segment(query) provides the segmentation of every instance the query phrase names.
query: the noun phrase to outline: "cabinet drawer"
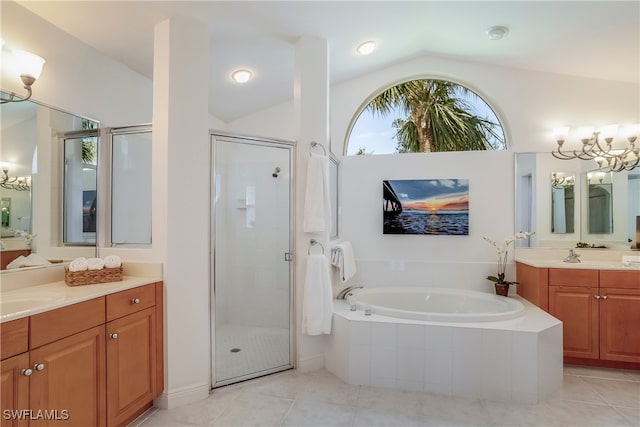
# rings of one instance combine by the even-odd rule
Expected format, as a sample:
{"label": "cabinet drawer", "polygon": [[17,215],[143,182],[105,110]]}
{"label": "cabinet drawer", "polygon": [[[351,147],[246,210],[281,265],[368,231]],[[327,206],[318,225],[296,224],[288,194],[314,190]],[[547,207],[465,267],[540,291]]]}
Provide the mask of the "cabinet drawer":
{"label": "cabinet drawer", "polygon": [[549,286],[577,286],[588,287],[586,286],[598,287],[599,281],[599,274],[598,270],[574,269],[549,269]]}
{"label": "cabinet drawer", "polygon": [[0,347],[1,359],[3,359],[28,351],[28,342],[29,318],[24,318],[2,323],[0,326]]}
{"label": "cabinet drawer", "polygon": [[151,307],[155,305],[155,284],[146,285],[106,296],[107,322],[117,318]]}
{"label": "cabinet drawer", "polygon": [[101,297],[31,316],[30,333],[30,348],[35,348],[71,335],[105,323],[105,298]]}
{"label": "cabinet drawer", "polygon": [[640,271],[605,270],[600,270],[600,287],[612,287],[626,289],[640,289]]}

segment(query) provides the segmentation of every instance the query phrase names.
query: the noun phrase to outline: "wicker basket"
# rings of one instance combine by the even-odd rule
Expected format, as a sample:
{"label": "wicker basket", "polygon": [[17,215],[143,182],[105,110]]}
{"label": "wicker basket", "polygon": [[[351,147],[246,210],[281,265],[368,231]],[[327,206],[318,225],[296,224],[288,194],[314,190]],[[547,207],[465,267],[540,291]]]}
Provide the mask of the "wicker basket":
{"label": "wicker basket", "polygon": [[100,270],[87,270],[75,272],[71,272],[67,266],[64,267],[65,273],[65,281],[67,285],[72,286],[103,283],[121,281],[122,279],[123,266],[115,268],[104,268]]}

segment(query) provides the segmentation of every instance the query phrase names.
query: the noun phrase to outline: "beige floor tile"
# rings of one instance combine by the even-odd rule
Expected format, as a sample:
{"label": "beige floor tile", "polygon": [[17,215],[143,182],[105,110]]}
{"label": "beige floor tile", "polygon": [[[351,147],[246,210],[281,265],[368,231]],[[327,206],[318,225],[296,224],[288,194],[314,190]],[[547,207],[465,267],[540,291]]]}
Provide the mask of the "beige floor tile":
{"label": "beige floor tile", "polygon": [[391,413],[374,409],[366,408],[357,408],[356,411],[353,426],[362,427],[390,427],[401,426],[405,427],[426,426],[431,426],[430,421],[421,416],[412,416],[395,413]]}
{"label": "beige floor tile", "polygon": [[620,426],[628,427],[632,425],[628,420],[612,407],[605,405],[596,405],[580,402],[556,400],[547,402],[543,418],[540,420],[543,426],[574,427],[615,427]]}
{"label": "beige floor tile", "polygon": [[357,404],[358,408],[374,409],[389,414],[400,414],[408,416],[421,416],[421,405],[424,393],[375,387],[361,386]]}
{"label": "beige floor tile", "polygon": [[640,427],[640,409],[624,408],[616,407],[615,409],[620,413],[635,427]]}
{"label": "beige floor tile", "polygon": [[293,403],[293,400],[274,397],[243,391],[240,395],[223,410],[222,414],[208,425],[215,426],[275,426],[281,424]]}
{"label": "beige floor tile", "polygon": [[313,375],[313,377],[296,395],[297,399],[304,400],[308,400],[346,406],[355,406],[358,398],[359,386],[347,384],[336,377],[332,375]]}
{"label": "beige floor tile", "polygon": [[346,384],[325,370],[302,374],[296,371],[288,371],[214,390],[208,399],[186,406],[169,410],[155,410],[136,420],[130,427],[165,427],[278,425],[309,426],[426,426],[449,427],[455,426],[510,427],[522,426],[549,427],[604,427],[629,426],[640,427],[640,372],[573,366],[566,366],[562,389],[544,402],[536,405],[529,405],[506,402],[494,402],[424,393]]}
{"label": "beige floor tile", "polygon": [[285,419],[283,425],[288,426],[351,426],[352,424],[355,409],[352,407],[336,405],[321,402],[297,400],[293,405]]}
{"label": "beige floor tile", "polygon": [[564,374],[562,388],[558,391],[550,396],[549,400],[569,400],[576,401],[599,404],[605,404],[606,402],[596,390],[587,383],[584,377],[570,375]]}
{"label": "beige floor tile", "polygon": [[608,380],[596,378],[584,378],[584,381],[598,393],[601,395],[606,402],[614,406],[619,406],[632,408],[636,409],[640,408],[640,383],[636,382],[616,380]]}
{"label": "beige floor tile", "polygon": [[437,394],[424,393],[422,397],[421,415],[433,420],[440,420],[443,424],[448,421],[456,423],[455,425],[490,425],[491,419],[488,411],[480,400],[469,398],[435,395]]}

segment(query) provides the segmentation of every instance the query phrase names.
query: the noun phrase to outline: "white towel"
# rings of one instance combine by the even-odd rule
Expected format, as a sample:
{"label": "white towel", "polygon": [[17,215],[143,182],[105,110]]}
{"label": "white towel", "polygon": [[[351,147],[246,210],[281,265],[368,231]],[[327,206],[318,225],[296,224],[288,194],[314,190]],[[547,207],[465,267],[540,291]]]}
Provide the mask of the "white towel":
{"label": "white towel", "polygon": [[104,267],[107,268],[117,268],[121,266],[122,262],[120,257],[116,255],[109,255],[104,258]]}
{"label": "white towel", "polygon": [[331,230],[331,213],[329,191],[329,179],[328,158],[324,155],[318,155],[312,154],[309,158],[307,168],[306,185],[304,207],[303,232],[322,232]]}
{"label": "white towel", "polygon": [[640,256],[622,256],[622,261],[623,265],[631,267],[640,267]]}
{"label": "white towel", "polygon": [[308,335],[330,334],[333,309],[333,299],[327,259],[323,254],[311,254],[307,261],[306,274],[304,288],[302,314],[302,333]]}
{"label": "white towel", "polygon": [[105,265],[104,261],[100,258],[89,258],[87,261],[88,266],[88,270],[99,270],[103,269]]}
{"label": "white towel", "polygon": [[27,267],[47,265],[51,264],[50,262],[41,256],[35,253],[31,253],[26,257],[21,255],[15,259],[7,265],[7,269],[13,269]]}
{"label": "white towel", "polygon": [[355,258],[353,250],[351,243],[347,241],[344,241],[336,245],[337,250],[336,253],[337,255],[336,264],[333,264],[339,269],[340,273],[340,277],[343,283],[347,281],[355,275],[356,271],[356,267]]}
{"label": "white towel", "polygon": [[74,259],[69,265],[69,271],[73,272],[84,271],[88,269],[88,261],[85,257],[81,257]]}
{"label": "white towel", "polygon": [[26,258],[24,264],[24,266],[36,266],[49,265],[51,264],[48,260],[41,256],[36,253],[30,253]]}
{"label": "white towel", "polygon": [[8,269],[14,269],[23,267],[26,259],[27,258],[22,255],[20,255],[12,261],[5,267]]}

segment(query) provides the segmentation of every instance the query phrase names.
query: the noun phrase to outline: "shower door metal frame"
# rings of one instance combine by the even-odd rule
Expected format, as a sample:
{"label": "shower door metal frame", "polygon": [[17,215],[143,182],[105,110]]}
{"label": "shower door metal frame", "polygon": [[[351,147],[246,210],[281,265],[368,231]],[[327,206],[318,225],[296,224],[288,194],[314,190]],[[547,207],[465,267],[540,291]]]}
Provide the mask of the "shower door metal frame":
{"label": "shower door metal frame", "polygon": [[216,377],[214,345],[216,341],[215,317],[216,313],[215,306],[216,298],[215,285],[215,262],[216,248],[215,241],[216,201],[215,197],[216,183],[216,141],[221,139],[227,142],[285,149],[289,149],[289,254],[295,254],[295,178],[295,163],[297,146],[295,141],[291,141],[230,133],[210,129],[210,205],[211,209],[210,222],[210,266],[209,270],[210,308],[210,335],[211,339],[210,352],[210,369],[211,389],[279,372],[295,368],[296,353],[295,340],[295,313],[294,309],[295,295],[295,257],[290,256],[288,269],[289,273],[289,364],[221,381],[217,381]]}

